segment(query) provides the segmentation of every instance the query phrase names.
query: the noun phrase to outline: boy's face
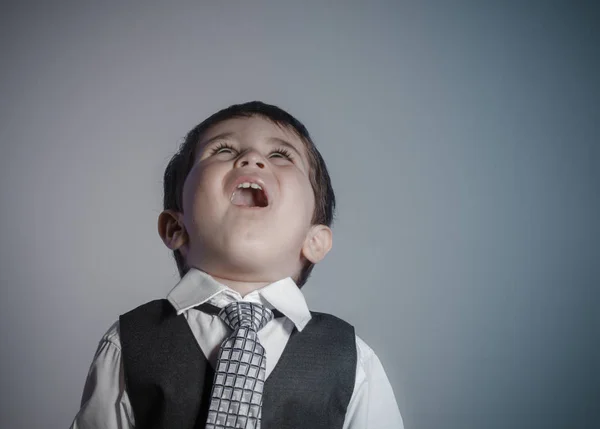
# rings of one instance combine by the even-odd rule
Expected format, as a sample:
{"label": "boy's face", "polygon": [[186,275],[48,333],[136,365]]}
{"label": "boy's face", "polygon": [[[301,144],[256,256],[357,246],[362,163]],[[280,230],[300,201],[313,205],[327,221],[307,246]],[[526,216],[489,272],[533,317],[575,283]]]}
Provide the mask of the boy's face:
{"label": "boy's face", "polygon": [[[182,249],[189,265],[222,278],[244,281],[274,281],[297,274],[302,265],[302,255],[311,259],[304,251],[313,231],[311,220],[315,205],[314,194],[309,178],[310,167],[304,144],[295,133],[258,116],[230,119],[217,124],[208,130],[197,147],[195,162],[185,182],[183,192],[183,213],[180,218],[187,234],[187,242]],[[243,189],[237,186],[241,183],[250,183],[252,187]],[[263,189],[252,189],[257,184]]]}

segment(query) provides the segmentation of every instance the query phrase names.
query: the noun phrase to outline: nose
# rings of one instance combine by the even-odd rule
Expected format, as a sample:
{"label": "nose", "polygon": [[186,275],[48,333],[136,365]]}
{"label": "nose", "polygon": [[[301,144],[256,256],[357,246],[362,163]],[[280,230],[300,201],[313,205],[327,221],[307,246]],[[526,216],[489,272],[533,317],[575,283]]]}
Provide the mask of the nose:
{"label": "nose", "polygon": [[265,164],[262,156],[254,150],[248,151],[238,158],[235,164],[236,167],[244,167],[248,166],[252,167],[256,166],[261,169],[265,168]]}

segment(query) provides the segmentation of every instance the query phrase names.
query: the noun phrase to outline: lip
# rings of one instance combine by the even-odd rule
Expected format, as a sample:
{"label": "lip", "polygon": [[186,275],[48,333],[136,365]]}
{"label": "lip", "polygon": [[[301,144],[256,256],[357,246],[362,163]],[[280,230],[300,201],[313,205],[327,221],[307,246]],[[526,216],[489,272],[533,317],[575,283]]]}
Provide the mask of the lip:
{"label": "lip", "polygon": [[270,207],[272,203],[270,193],[268,187],[265,182],[262,178],[256,175],[243,175],[236,178],[232,184],[228,189],[228,193],[227,197],[230,198],[240,184],[245,182],[258,184],[262,189],[266,197],[267,201],[267,207],[243,207],[249,209],[262,209]]}

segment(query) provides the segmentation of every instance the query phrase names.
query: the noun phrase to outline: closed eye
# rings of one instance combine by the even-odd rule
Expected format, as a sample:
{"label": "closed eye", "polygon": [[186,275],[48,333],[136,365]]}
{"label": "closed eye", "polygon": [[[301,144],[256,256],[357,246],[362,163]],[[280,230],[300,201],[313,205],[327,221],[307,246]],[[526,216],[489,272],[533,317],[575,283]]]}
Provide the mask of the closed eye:
{"label": "closed eye", "polygon": [[234,147],[227,143],[221,142],[210,151],[210,155],[218,154],[223,153],[233,153],[237,151]]}
{"label": "closed eye", "polygon": [[[238,152],[233,146],[229,144],[224,142],[220,142],[219,144],[210,150],[210,155],[216,155],[224,153],[234,154]],[[294,158],[289,150],[284,147],[276,149],[272,151],[269,157],[272,158],[279,158],[286,159],[293,162]]]}
{"label": "closed eye", "polygon": [[277,149],[272,152],[270,157],[286,158],[292,162],[293,158],[290,151],[282,147]]}

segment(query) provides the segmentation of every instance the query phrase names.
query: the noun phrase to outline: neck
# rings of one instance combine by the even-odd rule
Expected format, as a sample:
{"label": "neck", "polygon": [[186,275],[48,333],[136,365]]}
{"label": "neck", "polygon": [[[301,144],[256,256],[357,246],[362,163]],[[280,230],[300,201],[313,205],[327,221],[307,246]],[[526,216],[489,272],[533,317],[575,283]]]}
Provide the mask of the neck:
{"label": "neck", "polygon": [[222,284],[227,286],[233,290],[237,291],[242,297],[271,283],[272,282],[253,282],[239,281],[231,279],[216,276],[211,274],[212,277],[218,282]]}

